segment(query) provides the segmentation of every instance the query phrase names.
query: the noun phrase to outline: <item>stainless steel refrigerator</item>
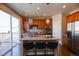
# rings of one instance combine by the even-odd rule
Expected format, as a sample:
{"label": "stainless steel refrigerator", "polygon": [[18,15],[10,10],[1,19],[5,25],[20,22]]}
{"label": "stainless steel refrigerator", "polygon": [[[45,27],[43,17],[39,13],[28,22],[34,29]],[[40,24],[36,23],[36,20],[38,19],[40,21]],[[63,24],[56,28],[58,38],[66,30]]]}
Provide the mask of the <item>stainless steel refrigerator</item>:
{"label": "stainless steel refrigerator", "polygon": [[76,22],[67,23],[67,30],[68,42],[68,47],[70,50],[78,55],[79,55],[79,21],[74,21]]}

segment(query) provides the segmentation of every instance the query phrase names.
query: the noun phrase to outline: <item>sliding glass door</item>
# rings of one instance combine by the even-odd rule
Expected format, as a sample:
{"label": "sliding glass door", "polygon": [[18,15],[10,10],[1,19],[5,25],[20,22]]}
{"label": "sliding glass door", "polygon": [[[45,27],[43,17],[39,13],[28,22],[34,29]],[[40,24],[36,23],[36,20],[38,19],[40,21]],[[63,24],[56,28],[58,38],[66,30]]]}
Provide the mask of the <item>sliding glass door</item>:
{"label": "sliding glass door", "polygon": [[[1,10],[0,10],[0,55],[9,55],[9,56],[12,56],[13,55],[13,52],[14,50],[11,49],[14,47],[15,45],[19,43],[19,39],[20,39],[20,20],[18,18],[13,17],[13,16]],[[6,52],[8,51],[11,50],[10,52],[7,53]],[[6,54],[5,53],[6,53]]]}
{"label": "sliding glass door", "polygon": [[10,15],[0,10],[0,42],[5,42],[6,43],[11,42],[10,35]]}
{"label": "sliding glass door", "polygon": [[[20,38],[20,20],[19,19],[12,16],[11,19],[12,19],[11,23],[12,21],[12,27],[11,25],[12,31],[11,30],[12,34],[12,40],[13,46],[16,45],[18,45],[12,49],[12,55],[15,56],[19,56],[20,54],[20,49],[19,45],[20,41],[19,42]],[[16,53],[15,54],[15,52],[16,52]]]}
{"label": "sliding glass door", "polygon": [[[12,45],[11,40],[11,36],[10,23],[10,18],[11,16],[5,12],[1,10],[0,11],[0,52],[1,50],[0,55],[4,55],[4,53],[10,49],[11,49]],[[9,53],[9,55],[12,55],[12,53]]]}
{"label": "sliding glass door", "polygon": [[12,33],[13,39],[12,37],[13,41],[14,42],[19,43],[20,35],[20,23],[19,19],[18,19],[14,17],[12,17]]}

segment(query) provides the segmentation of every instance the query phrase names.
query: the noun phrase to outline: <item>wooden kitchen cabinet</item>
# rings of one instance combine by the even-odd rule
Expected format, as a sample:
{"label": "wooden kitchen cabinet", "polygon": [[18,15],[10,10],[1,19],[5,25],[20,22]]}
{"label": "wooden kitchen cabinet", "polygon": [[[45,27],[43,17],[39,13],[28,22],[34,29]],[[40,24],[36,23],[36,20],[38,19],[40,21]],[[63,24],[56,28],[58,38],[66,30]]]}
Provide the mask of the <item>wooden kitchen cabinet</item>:
{"label": "wooden kitchen cabinet", "polygon": [[62,39],[63,37],[63,45],[67,46],[68,42],[68,39],[66,35],[63,35]]}
{"label": "wooden kitchen cabinet", "polygon": [[73,15],[69,15],[66,19],[67,23],[73,22],[74,20],[74,15],[72,14]]}
{"label": "wooden kitchen cabinet", "polygon": [[66,19],[68,24],[69,23],[75,21],[79,21],[79,12],[76,12],[76,13],[69,15]]}
{"label": "wooden kitchen cabinet", "polygon": [[77,12],[74,14],[75,20],[75,21],[79,21],[79,12]]}

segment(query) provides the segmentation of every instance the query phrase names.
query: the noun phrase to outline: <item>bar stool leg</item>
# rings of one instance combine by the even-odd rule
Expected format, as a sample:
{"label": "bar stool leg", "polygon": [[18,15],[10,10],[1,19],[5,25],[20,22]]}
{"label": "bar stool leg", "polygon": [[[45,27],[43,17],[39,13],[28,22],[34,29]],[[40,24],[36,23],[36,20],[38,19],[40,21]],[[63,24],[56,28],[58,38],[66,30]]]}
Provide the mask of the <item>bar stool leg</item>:
{"label": "bar stool leg", "polygon": [[48,48],[46,46],[46,57],[48,54]]}
{"label": "bar stool leg", "polygon": [[46,47],[44,50],[44,54],[46,57]]}
{"label": "bar stool leg", "polygon": [[54,48],[53,51],[53,56],[55,56],[54,52]]}
{"label": "bar stool leg", "polygon": [[25,48],[24,50],[23,48],[23,56],[25,56],[26,52]]}
{"label": "bar stool leg", "polygon": [[37,54],[37,50],[35,46],[35,57]]}
{"label": "bar stool leg", "polygon": [[25,51],[25,56],[27,56],[28,51]]}

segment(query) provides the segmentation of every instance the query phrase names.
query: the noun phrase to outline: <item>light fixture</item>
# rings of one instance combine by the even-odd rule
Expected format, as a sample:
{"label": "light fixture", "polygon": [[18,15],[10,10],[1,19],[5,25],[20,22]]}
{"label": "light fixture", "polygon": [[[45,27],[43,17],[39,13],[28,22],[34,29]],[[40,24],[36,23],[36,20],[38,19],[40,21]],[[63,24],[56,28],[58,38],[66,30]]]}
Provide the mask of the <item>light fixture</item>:
{"label": "light fixture", "polygon": [[32,22],[32,18],[29,18],[29,24],[32,25],[33,21]]}
{"label": "light fixture", "polygon": [[26,11],[24,11],[24,16],[27,16],[28,15]]}
{"label": "light fixture", "polygon": [[27,16],[27,13],[23,14],[26,16]]}
{"label": "light fixture", "polygon": [[37,11],[38,10],[41,8],[37,7]]}
{"label": "light fixture", "polygon": [[46,19],[46,24],[49,24],[50,22],[50,20],[48,19]]}
{"label": "light fixture", "polygon": [[63,8],[66,8],[66,5],[63,5]]}
{"label": "light fixture", "polygon": [[44,13],[44,16],[46,16],[46,13]]}
{"label": "light fixture", "polygon": [[33,3],[28,3],[31,4]]}

